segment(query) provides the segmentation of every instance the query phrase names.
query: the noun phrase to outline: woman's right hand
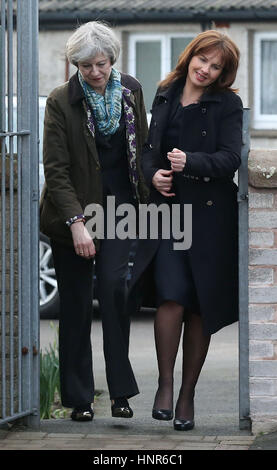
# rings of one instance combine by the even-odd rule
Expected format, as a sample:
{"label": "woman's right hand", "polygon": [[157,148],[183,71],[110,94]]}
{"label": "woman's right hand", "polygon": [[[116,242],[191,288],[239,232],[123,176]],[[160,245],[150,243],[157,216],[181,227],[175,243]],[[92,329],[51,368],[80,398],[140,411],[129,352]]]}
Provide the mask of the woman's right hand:
{"label": "woman's right hand", "polygon": [[80,256],[88,259],[94,257],[96,251],[94,243],[90,235],[83,222],[76,222],[69,226],[72,234],[73,242],[76,254]]}
{"label": "woman's right hand", "polygon": [[152,179],[152,183],[155,188],[164,196],[166,197],[170,197],[175,196],[175,193],[170,193],[169,191],[171,190],[173,177],[173,170],[169,170],[159,169],[154,175]]}

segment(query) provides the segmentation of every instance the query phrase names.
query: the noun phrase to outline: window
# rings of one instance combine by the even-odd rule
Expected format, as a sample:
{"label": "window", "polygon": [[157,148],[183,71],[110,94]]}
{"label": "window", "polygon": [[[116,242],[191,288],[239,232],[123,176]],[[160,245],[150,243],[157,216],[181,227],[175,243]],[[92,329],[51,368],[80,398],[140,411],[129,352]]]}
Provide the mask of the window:
{"label": "window", "polygon": [[159,81],[165,78],[166,76],[175,66],[181,53],[193,38],[195,34],[189,33],[175,33],[173,34],[135,34],[130,36],[129,49],[129,73],[137,78],[143,86],[144,96],[147,113],[150,111],[157,87]]}
{"label": "window", "polygon": [[277,89],[276,85],[277,81],[277,33],[273,32],[267,33],[256,33],[254,43],[254,118],[253,127],[259,129],[277,129]]}

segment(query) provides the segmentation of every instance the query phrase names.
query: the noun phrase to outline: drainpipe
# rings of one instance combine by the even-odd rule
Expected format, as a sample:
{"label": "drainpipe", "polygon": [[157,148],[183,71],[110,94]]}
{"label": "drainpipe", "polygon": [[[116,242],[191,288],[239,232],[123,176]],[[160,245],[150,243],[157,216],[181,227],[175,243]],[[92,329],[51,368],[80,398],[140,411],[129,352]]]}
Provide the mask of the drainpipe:
{"label": "drainpipe", "polygon": [[202,32],[204,32],[204,31],[212,29],[212,21],[210,20],[205,20],[207,21],[202,21],[200,24]]}
{"label": "drainpipe", "polygon": [[[2,133],[4,129],[4,118],[3,114],[4,104],[5,94],[3,91],[3,71],[4,69],[3,64],[4,56],[2,43],[3,45],[2,36],[2,27],[0,24],[0,132]],[[2,139],[1,141],[0,139],[0,153],[1,151]]]}
{"label": "drainpipe", "polygon": [[[6,124],[5,101],[5,72],[6,68],[5,59],[5,24],[3,27],[3,20],[1,25],[0,23],[0,133],[4,134]],[[2,149],[2,143],[6,141],[0,137],[0,155],[3,149],[3,153],[5,148],[4,144]],[[5,158],[3,154],[2,159]]]}

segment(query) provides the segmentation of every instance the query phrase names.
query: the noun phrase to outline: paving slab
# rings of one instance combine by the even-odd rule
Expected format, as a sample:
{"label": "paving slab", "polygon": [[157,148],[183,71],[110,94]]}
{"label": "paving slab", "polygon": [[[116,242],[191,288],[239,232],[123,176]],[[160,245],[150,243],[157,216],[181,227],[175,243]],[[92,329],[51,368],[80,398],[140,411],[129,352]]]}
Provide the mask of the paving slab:
{"label": "paving slab", "polygon": [[222,450],[226,451],[227,450],[240,451],[245,450],[249,450],[249,447],[247,446],[225,445],[221,445],[221,444],[214,449],[216,450]]}
{"label": "paving slab", "polygon": [[245,440],[242,435],[241,438],[234,439],[234,436],[225,436],[223,440],[218,436],[208,436],[190,435],[186,433],[174,436],[165,436],[161,439],[149,438],[149,436],[133,435],[131,438],[119,436],[111,436],[108,438],[104,435],[99,436],[95,435],[76,434],[58,433],[45,434],[40,433],[34,438],[33,433],[23,431],[14,433],[11,431],[6,437],[0,441],[0,450],[6,450],[11,449],[26,450],[32,449],[43,450],[49,449],[72,450],[142,450],[147,451],[154,450],[184,450],[188,448],[202,450],[249,450],[255,437]]}
{"label": "paving slab", "polygon": [[277,450],[277,432],[272,432],[274,433],[263,434],[256,436],[254,441],[253,442],[250,447],[250,450]]}

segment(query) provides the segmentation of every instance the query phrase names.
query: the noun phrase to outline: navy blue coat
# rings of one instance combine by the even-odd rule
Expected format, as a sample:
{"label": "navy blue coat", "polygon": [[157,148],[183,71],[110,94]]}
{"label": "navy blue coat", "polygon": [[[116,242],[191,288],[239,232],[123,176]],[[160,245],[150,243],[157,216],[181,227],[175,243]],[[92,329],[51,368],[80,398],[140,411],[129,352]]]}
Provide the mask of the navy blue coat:
{"label": "navy blue coat", "polygon": [[[180,202],[192,205],[192,246],[188,251],[190,264],[198,297],[205,332],[209,335],[238,320],[238,218],[237,187],[233,180],[234,173],[239,168],[241,160],[243,106],[240,97],[231,91],[212,93],[205,93],[197,106],[184,108],[185,130],[176,146],[187,154],[187,160],[183,174],[177,177],[182,179],[180,191]],[[142,165],[145,178],[150,190],[150,201],[158,204],[167,202],[167,198],[163,197],[152,185],[152,177],[159,168],[167,168],[166,159],[162,152],[162,141],[168,121],[171,105],[180,80],[164,91],[158,90],[153,103],[151,123],[148,138],[142,157]],[[149,281],[151,263],[158,247],[159,240],[139,240],[130,287],[129,304],[128,308],[132,310],[139,307],[146,287],[154,286]]]}

